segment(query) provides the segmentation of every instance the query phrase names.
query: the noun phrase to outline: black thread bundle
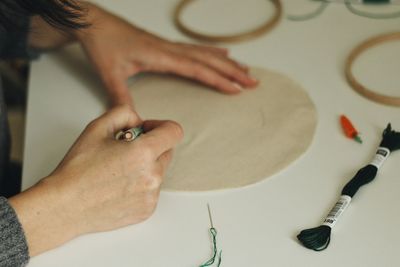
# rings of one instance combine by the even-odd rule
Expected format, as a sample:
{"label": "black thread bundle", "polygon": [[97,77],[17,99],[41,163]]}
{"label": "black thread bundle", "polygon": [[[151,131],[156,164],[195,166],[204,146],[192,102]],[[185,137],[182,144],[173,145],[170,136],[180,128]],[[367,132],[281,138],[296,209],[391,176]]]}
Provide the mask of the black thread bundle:
{"label": "black thread bundle", "polygon": [[[383,163],[384,159],[381,163],[377,164],[371,163],[359,170],[356,174],[344,187],[341,193],[341,198],[329,214],[323,225],[318,227],[304,230],[297,235],[298,240],[307,248],[317,251],[323,250],[327,248],[330,242],[331,236],[331,231],[337,219],[350,202],[351,198],[356,194],[360,187],[373,181],[378,171],[379,166]],[[392,130],[390,122],[383,132],[380,147],[377,152],[377,155],[385,159],[388,155],[385,154],[386,150],[390,150],[387,154],[400,149],[400,132]]]}

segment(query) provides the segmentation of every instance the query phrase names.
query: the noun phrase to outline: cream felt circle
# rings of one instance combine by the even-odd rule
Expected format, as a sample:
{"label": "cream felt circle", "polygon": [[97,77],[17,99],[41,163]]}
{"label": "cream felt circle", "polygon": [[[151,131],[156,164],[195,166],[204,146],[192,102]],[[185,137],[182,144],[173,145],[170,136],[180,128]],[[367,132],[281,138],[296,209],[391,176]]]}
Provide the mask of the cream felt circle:
{"label": "cream felt circle", "polygon": [[253,69],[252,74],[260,80],[259,88],[246,90],[237,95],[225,95],[195,82],[172,76],[147,75],[136,80],[131,86],[136,109],[143,119],[165,119],[177,121],[183,127],[185,134],[184,139],[174,152],[174,156],[163,183],[163,190],[184,191],[202,191],[241,187],[261,181],[283,169],[304,153],[310,145],[316,128],[317,118],[315,107],[308,95],[296,82],[281,74],[261,69]]}

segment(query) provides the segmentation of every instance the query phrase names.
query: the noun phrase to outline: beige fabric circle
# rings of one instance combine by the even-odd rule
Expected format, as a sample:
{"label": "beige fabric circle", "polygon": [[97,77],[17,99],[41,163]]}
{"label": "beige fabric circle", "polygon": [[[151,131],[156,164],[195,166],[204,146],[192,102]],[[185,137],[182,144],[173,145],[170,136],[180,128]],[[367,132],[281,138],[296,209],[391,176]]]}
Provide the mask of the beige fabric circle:
{"label": "beige fabric circle", "polygon": [[163,76],[149,75],[135,81],[131,86],[136,108],[143,119],[168,119],[175,120],[183,126],[185,134],[184,140],[177,148],[174,153],[174,158],[166,175],[163,185],[163,190],[184,191],[202,191],[241,187],[258,182],[274,174],[283,169],[305,152],[311,143],[316,127],[317,119],[315,107],[308,95],[299,85],[284,75],[261,69],[253,69],[252,74],[260,80],[260,85],[257,89],[247,90],[238,95],[230,96],[222,94],[197,83],[171,76]]}

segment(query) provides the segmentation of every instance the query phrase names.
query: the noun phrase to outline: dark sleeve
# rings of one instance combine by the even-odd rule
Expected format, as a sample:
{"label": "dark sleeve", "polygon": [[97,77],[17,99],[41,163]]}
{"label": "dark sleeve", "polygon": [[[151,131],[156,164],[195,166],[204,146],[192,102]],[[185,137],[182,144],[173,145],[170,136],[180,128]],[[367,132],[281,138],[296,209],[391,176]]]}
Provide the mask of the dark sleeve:
{"label": "dark sleeve", "polygon": [[21,225],[13,208],[11,207],[6,198],[0,197],[0,267],[15,267],[24,266],[28,263],[29,259],[29,255],[28,248],[24,233]]}
{"label": "dark sleeve", "polygon": [[28,48],[28,35],[30,28],[30,17],[26,16],[21,16],[16,23],[18,23],[18,30],[10,32],[0,28],[0,59],[13,59],[17,58],[30,59],[35,59],[40,55],[36,52]]}

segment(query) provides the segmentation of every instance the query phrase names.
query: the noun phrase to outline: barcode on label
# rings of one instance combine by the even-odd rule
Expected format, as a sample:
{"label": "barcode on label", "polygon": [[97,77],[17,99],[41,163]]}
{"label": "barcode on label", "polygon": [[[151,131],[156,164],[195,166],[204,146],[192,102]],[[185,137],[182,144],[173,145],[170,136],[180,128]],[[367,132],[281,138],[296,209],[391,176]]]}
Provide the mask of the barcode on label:
{"label": "barcode on label", "polygon": [[329,213],[323,224],[328,226],[332,228],[336,223],[338,219],[349,205],[351,200],[351,197],[344,195],[343,195],[335,205]]}
{"label": "barcode on label", "polygon": [[343,210],[343,208],[347,203],[347,201],[339,200],[336,204],[335,206],[330,212],[327,217],[329,218],[330,217],[339,217]]}
{"label": "barcode on label", "polygon": [[380,169],[380,168],[388,157],[389,157],[390,153],[390,150],[384,147],[379,147],[374,158],[370,164],[376,167],[378,168],[376,169]]}

